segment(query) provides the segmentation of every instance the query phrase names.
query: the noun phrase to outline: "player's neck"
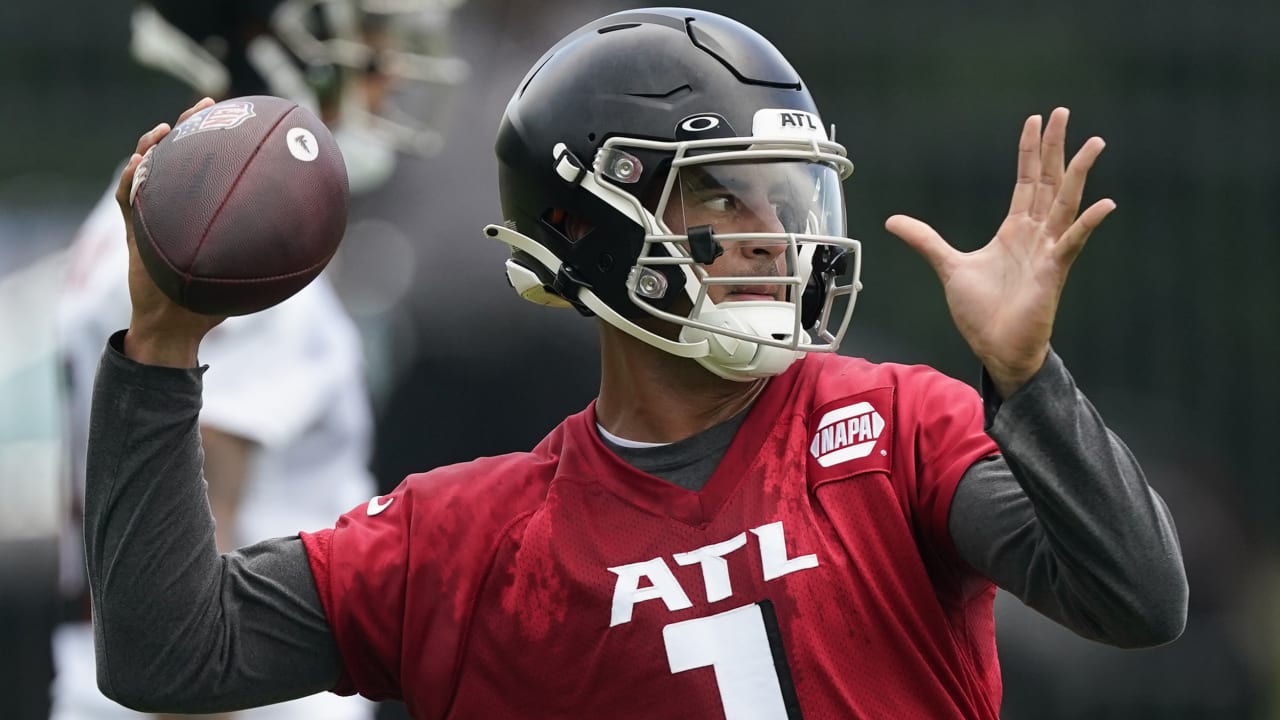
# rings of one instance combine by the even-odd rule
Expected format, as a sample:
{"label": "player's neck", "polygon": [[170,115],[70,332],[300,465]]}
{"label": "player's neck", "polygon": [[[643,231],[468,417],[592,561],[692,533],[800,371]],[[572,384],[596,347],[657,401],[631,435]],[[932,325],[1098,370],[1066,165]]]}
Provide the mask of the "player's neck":
{"label": "player's neck", "polygon": [[736,382],[716,376],[691,359],[677,357],[652,347],[601,322],[601,386],[596,408],[597,419],[609,432],[625,439],[644,442],[676,442],[728,420],[750,406],[768,381]]}

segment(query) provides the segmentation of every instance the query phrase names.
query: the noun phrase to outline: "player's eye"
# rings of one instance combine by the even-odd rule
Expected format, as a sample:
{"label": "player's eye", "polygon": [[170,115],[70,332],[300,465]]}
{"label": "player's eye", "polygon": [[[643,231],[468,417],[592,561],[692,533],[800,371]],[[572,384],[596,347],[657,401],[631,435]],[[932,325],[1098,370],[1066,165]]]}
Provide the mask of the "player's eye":
{"label": "player's eye", "polygon": [[708,212],[722,214],[733,211],[736,207],[736,198],[729,195],[720,195],[716,196],[704,197],[700,199],[700,207]]}

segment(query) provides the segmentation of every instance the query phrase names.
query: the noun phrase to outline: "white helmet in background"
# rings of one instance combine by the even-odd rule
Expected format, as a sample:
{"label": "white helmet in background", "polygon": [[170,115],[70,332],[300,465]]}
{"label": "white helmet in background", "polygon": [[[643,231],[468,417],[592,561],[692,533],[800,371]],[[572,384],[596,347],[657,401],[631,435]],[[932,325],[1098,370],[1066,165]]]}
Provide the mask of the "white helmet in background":
{"label": "white helmet in background", "polygon": [[330,125],[346,159],[353,194],[377,187],[391,175],[398,150],[428,156],[440,150],[449,90],[465,82],[469,71],[465,62],[447,53],[449,15],[460,0],[149,0],[136,5],[132,19],[131,51],[139,63],[172,74],[202,94],[218,99],[262,93],[287,98],[315,112]]}

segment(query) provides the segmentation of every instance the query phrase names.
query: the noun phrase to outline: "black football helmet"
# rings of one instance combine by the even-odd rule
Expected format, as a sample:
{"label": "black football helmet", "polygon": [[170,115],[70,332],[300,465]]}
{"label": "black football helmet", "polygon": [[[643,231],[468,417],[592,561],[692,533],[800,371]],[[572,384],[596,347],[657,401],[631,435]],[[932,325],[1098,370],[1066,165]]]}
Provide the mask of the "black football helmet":
{"label": "black football helmet", "polygon": [[[835,352],[849,323],[860,282],[860,244],[846,237],[842,182],[854,169],[843,148],[827,134],[806,86],[782,54],[760,35],[740,23],[708,12],[671,7],[618,12],[577,29],[546,53],[520,83],[502,118],[496,144],[504,222],[485,231],[513,248],[506,272],[512,285],[525,299],[594,315],[664,351],[695,359],[719,376],[743,381],[778,374],[806,352]],[[759,282],[759,277],[711,277],[706,269],[729,243],[786,243],[786,274],[769,282],[786,287],[785,300],[711,301],[708,287]],[[738,201],[747,186],[761,188],[775,217],[748,232],[715,223],[691,224],[688,207],[720,209]],[[641,319],[655,317],[679,326],[678,337],[668,337]]]}

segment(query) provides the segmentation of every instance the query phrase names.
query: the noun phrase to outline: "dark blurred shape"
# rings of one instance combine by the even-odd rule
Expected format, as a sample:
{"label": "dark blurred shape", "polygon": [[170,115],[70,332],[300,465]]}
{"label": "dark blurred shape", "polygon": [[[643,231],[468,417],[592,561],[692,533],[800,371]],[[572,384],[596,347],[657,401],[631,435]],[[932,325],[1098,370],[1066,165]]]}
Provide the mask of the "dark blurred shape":
{"label": "dark blurred shape", "polygon": [[7,720],[47,720],[51,706],[49,684],[53,674],[53,661],[49,638],[59,614],[56,587],[57,545],[49,539],[0,540],[0,649],[0,715]]}
{"label": "dark blurred shape", "polygon": [[533,8],[498,0],[475,0],[459,8],[455,20],[455,45],[473,69],[472,91],[458,96],[451,125],[460,128],[429,162],[404,161],[385,192],[356,207],[355,214],[390,217],[412,232],[419,259],[415,286],[395,314],[389,352],[394,370],[380,406],[373,468],[384,490],[396,486],[407,474],[483,456],[531,449],[552,427],[593,398],[599,382],[594,323],[569,310],[533,306],[519,300],[504,275],[505,246],[482,235],[483,224],[500,219],[492,148],[502,110],[524,71],[542,49],[569,28],[603,11],[597,5],[565,0]]}
{"label": "dark blurred shape", "polygon": [[[1006,720],[1090,720],[1095,719],[1170,720],[1215,719],[1248,720],[1270,718],[1272,679],[1268,674],[1275,648],[1268,645],[1275,622],[1256,622],[1259,601],[1267,606],[1274,558],[1258,551],[1267,545],[1236,493],[1224,492],[1218,462],[1212,456],[1166,450],[1145,464],[1150,477],[1177,517],[1191,592],[1187,628],[1178,641],[1163,647],[1137,651],[1118,651],[1077,638],[1003,593],[997,606],[999,648],[1005,681],[1005,699],[1002,716]],[[1141,458],[1156,455],[1144,446],[1133,446]],[[1134,432],[1136,442],[1151,443]]]}

